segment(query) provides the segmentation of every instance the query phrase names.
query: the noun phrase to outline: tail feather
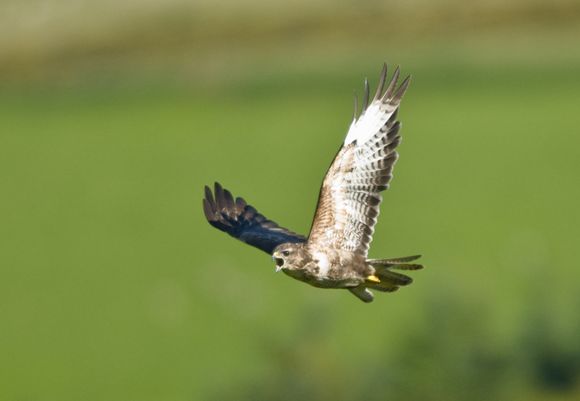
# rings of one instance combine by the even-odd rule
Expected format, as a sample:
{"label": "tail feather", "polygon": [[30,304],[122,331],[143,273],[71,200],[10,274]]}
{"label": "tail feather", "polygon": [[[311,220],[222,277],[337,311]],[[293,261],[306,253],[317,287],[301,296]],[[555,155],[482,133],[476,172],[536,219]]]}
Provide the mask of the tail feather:
{"label": "tail feather", "polygon": [[398,290],[399,286],[391,284],[385,281],[383,281],[379,284],[367,284],[368,288],[382,292],[394,292]]}
{"label": "tail feather", "polygon": [[373,301],[374,297],[371,291],[368,290],[365,286],[361,285],[353,288],[349,288],[349,291],[358,298],[362,301],[366,303],[369,303]]}
{"label": "tail feather", "polygon": [[423,265],[419,264],[399,264],[395,265],[389,266],[389,268],[397,270],[418,270],[423,269]]}
{"label": "tail feather", "polygon": [[375,272],[373,276],[375,280],[367,280],[365,285],[369,288],[385,292],[395,292],[399,287],[408,285],[414,282],[412,278],[404,274],[393,271],[394,270],[415,270],[422,269],[423,265],[404,263],[418,259],[421,255],[414,255],[414,256],[386,259],[370,259],[366,261],[374,268]]}
{"label": "tail feather", "polygon": [[397,258],[381,259],[367,259],[367,263],[368,263],[377,269],[382,269],[409,270],[419,270],[423,268],[424,265],[418,264],[407,263],[419,259],[422,255],[412,255],[414,256],[401,257]]}
{"label": "tail feather", "polygon": [[383,292],[392,292],[396,291],[402,286],[407,286],[413,282],[412,278],[404,274],[392,270],[406,270],[404,271],[418,270],[423,268],[422,264],[406,263],[417,260],[422,255],[414,255],[405,257],[386,259],[367,259],[367,263],[374,268],[374,274],[369,275],[366,279],[365,282],[357,287],[349,289],[352,293],[364,302],[371,302],[373,299],[372,293],[368,290],[372,289]]}
{"label": "tail feather", "polygon": [[379,278],[381,282],[385,282],[399,286],[405,286],[410,284],[413,282],[412,278],[403,274],[392,271],[385,267],[375,267],[376,272],[375,273]]}
{"label": "tail feather", "polygon": [[384,259],[369,259],[366,261],[372,265],[380,265],[391,266],[396,265],[403,264],[407,262],[415,261],[421,257],[421,255],[412,255],[412,256]]}

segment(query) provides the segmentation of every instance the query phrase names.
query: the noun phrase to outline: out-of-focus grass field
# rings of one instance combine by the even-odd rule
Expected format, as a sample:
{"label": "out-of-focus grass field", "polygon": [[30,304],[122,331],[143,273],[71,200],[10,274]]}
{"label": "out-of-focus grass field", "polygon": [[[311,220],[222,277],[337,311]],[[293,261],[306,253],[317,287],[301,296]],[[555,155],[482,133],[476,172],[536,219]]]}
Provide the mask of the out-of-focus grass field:
{"label": "out-of-focus grass field", "polygon": [[[575,400],[580,398],[579,229],[579,57],[544,44],[546,54],[567,53],[559,58],[494,59],[494,53],[509,58],[501,39],[482,45],[490,58],[454,57],[453,46],[469,47],[459,41],[432,47],[422,56],[397,50],[393,61],[388,49],[376,49],[363,60],[345,57],[343,66],[331,59],[244,70],[206,82],[160,74],[137,76],[108,74],[104,80],[80,74],[70,83],[39,79],[4,82],[0,94],[0,216],[0,400],[60,401],[171,400]],[[216,180],[282,225],[304,233],[309,229],[321,180],[351,121],[352,90],[361,92],[364,75],[375,83],[382,61],[403,63],[403,72],[415,76],[401,108],[403,142],[391,189],[386,194],[370,256],[383,257],[422,253],[426,269],[414,274],[415,284],[395,294],[378,294],[373,304],[365,305],[345,291],[317,290],[276,273],[269,257],[209,227],[202,214],[202,187]]]}

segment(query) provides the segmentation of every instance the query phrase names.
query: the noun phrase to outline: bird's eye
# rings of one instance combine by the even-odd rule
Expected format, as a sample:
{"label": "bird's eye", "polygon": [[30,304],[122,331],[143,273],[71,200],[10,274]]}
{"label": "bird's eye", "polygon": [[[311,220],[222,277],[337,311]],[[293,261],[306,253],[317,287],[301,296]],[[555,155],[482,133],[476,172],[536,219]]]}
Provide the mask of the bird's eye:
{"label": "bird's eye", "polygon": [[283,256],[287,256],[285,257],[289,256],[290,252],[286,250],[284,251],[282,251]]}

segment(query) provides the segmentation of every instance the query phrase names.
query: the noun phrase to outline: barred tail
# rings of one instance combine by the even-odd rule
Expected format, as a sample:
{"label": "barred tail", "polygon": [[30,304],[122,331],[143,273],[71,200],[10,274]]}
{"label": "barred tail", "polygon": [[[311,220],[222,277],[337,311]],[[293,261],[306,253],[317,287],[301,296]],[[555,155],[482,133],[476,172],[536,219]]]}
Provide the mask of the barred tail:
{"label": "barred tail", "polygon": [[407,286],[413,282],[412,278],[404,274],[392,270],[418,270],[424,267],[420,264],[415,264],[407,263],[418,259],[422,255],[414,255],[414,256],[386,259],[370,259],[366,262],[375,268],[375,275],[368,277],[366,286],[373,289],[384,292],[394,292],[401,286]]}
{"label": "barred tail", "polygon": [[374,274],[368,276],[363,284],[353,288],[349,288],[350,292],[364,302],[372,302],[374,297],[370,289],[372,289],[383,292],[393,292],[398,290],[402,286],[406,286],[412,283],[412,278],[406,275],[392,270],[401,270],[405,271],[418,270],[422,269],[423,265],[419,264],[409,263],[419,259],[422,255],[414,255],[405,257],[386,259],[367,259],[366,262],[374,268]]}
{"label": "barred tail", "polygon": [[367,259],[367,263],[371,264],[373,267],[382,266],[387,267],[398,270],[418,270],[423,268],[423,266],[419,264],[409,264],[406,262],[411,262],[419,259],[422,255],[413,255],[413,256],[385,259]]}

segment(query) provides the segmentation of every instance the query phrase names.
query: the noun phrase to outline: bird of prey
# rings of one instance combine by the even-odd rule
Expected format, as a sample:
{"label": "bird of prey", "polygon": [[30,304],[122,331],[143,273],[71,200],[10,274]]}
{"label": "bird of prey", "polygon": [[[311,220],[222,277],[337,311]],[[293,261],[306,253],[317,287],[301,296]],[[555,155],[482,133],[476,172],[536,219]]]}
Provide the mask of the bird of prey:
{"label": "bird of prey", "polygon": [[382,199],[381,192],[387,189],[391,180],[393,167],[398,157],[396,149],[401,141],[400,131],[401,123],[396,119],[401,100],[409,85],[410,75],[398,86],[399,72],[398,66],[385,90],[387,67],[384,63],[376,93],[369,103],[369,84],[366,78],[362,109],[359,115],[356,96],[354,116],[345,139],[327,172],[320,190],[317,207],[309,236],[300,235],[278,225],[261,214],[241,197],[234,198],[231,193],[216,182],[213,193],[206,185],[202,208],[210,225],[271,255],[278,271],[316,287],[347,289],[362,301],[370,302],[374,299],[371,289],[383,292],[392,292],[411,283],[412,279],[399,271],[419,270],[423,265],[411,263],[421,255],[386,259],[368,259],[368,252]]}

